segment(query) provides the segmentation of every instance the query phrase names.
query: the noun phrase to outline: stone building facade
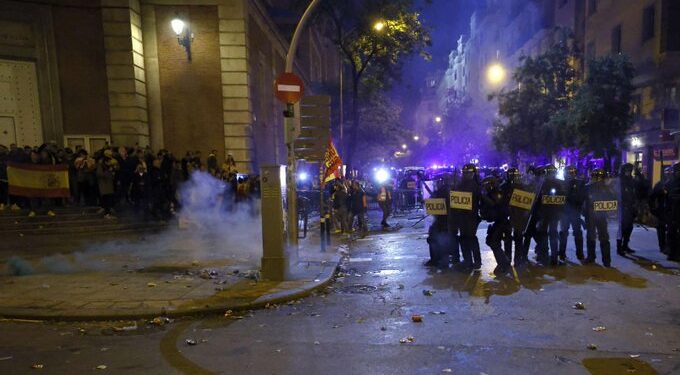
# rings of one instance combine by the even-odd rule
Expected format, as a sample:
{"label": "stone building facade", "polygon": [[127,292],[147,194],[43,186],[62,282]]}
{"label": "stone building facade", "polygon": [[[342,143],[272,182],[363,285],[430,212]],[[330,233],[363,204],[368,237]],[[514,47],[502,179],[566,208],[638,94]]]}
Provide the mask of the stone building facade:
{"label": "stone building facade", "polygon": [[[181,157],[188,150],[199,150],[205,155],[214,149],[221,159],[231,152],[240,171],[253,171],[261,164],[285,163],[282,128],[281,105],[274,99],[272,82],[283,71],[289,38],[271,16],[279,2],[270,0],[0,0],[0,144],[36,145],[49,142],[95,150],[107,143],[118,145],[150,145],[155,149],[166,148]],[[308,30],[298,50],[295,71],[307,82],[321,84],[337,81],[337,69],[324,70],[323,66],[338,66],[337,51],[312,28]],[[191,33],[191,61],[169,24],[175,17],[183,20]]]}

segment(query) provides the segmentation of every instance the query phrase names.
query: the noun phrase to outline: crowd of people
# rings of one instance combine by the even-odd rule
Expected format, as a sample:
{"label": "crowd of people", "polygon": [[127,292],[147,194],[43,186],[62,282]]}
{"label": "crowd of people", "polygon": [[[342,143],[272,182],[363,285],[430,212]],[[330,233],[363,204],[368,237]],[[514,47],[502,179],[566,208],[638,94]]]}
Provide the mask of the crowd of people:
{"label": "crowd of people", "polygon": [[[557,178],[557,170],[553,164],[530,169],[523,176],[517,168],[509,168],[505,176],[489,176],[481,180],[474,164],[465,165],[460,175],[453,175],[439,179],[432,198],[442,198],[446,203],[448,215],[436,216],[429,230],[430,260],[425,265],[467,271],[481,269],[481,258],[477,229],[482,220],[490,222],[485,242],[491,249],[497,263],[494,273],[501,276],[511,271],[511,264],[521,268],[529,263],[529,251],[533,239],[537,263],[544,266],[564,264],[567,260],[567,246],[570,230],[573,237],[576,258],[585,263],[594,263],[597,257],[596,250],[599,242],[601,263],[608,268],[612,265],[608,223],[615,218],[617,226],[616,251],[618,255],[626,256],[635,252],[629,245],[634,223],[641,207],[649,205],[658,222],[657,231],[660,250],[671,260],[680,262],[680,162],[666,171],[663,178],[652,190],[644,176],[630,164],[622,164],[618,178],[612,179],[602,168],[592,170],[588,179],[578,173],[577,168],[570,166],[565,169],[564,181]],[[584,249],[583,227],[586,233]]]}
{"label": "crowd of people", "polygon": [[[216,150],[212,150],[204,161],[200,151],[189,151],[180,159],[167,150],[154,151],[149,147],[131,147],[107,145],[101,149],[91,153],[79,146],[74,149],[60,147],[50,142],[37,147],[19,147],[13,144],[8,147],[0,145],[0,210],[8,209],[18,211],[26,208],[30,217],[43,212],[50,216],[56,216],[54,207],[71,205],[80,206],[97,206],[106,219],[114,218],[115,210],[120,207],[131,208],[146,219],[166,220],[181,206],[181,198],[178,193],[181,185],[188,180],[194,171],[202,171],[225,182],[225,202],[247,199],[259,190],[258,176],[245,176],[238,173],[233,156],[229,153],[222,164],[218,160]],[[8,194],[8,180],[7,169],[8,163],[54,165],[68,165],[70,197],[65,199],[47,198],[28,198]]]}

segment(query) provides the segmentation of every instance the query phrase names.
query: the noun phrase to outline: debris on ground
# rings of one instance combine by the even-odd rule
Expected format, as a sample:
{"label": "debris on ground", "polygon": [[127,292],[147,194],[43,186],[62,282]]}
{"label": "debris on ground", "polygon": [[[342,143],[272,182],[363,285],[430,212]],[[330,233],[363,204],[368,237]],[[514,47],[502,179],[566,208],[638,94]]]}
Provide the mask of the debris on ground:
{"label": "debris on ground", "polygon": [[11,356],[7,356],[5,357],[0,357],[0,361],[10,360],[14,358]]}
{"label": "debris on ground", "polygon": [[113,331],[116,332],[133,331],[138,329],[136,322],[132,325],[128,326],[117,327],[113,327]]}
{"label": "debris on ground", "polygon": [[213,279],[217,278],[218,274],[219,273],[215,270],[209,269],[204,269],[200,271],[199,276],[202,279]]}
{"label": "debris on ground", "polygon": [[387,328],[383,326],[379,329],[382,331],[386,331],[387,329]]}
{"label": "debris on ground", "polygon": [[400,290],[405,288],[406,287],[402,284],[398,284],[398,289],[400,289]]}
{"label": "debris on ground", "polygon": [[43,369],[44,367],[44,365],[42,364],[34,364],[30,367],[33,369]]}
{"label": "debris on ground", "polygon": [[601,332],[606,330],[606,327],[602,326],[598,326],[591,329],[596,332]]}
{"label": "debris on ground", "polygon": [[444,311],[431,311],[430,314],[435,315],[444,315],[447,313]]}
{"label": "debris on ground", "polygon": [[401,339],[400,338],[400,343],[403,344],[407,343],[411,343],[415,342],[415,338],[412,336],[408,336]]}
{"label": "debris on ground", "polygon": [[314,345],[320,345],[320,342],[318,341],[314,341]]}
{"label": "debris on ground", "polygon": [[426,289],[425,288],[422,292],[424,296],[433,296],[434,292],[434,291]]}
{"label": "debris on ground", "polygon": [[452,373],[452,369],[450,368],[446,368],[442,370],[442,373]]}
{"label": "debris on ground", "polygon": [[147,282],[147,287],[156,287],[157,285],[156,283],[150,282],[148,284]]}
{"label": "debris on ground", "polygon": [[187,339],[186,338],[185,343],[190,346],[194,346],[197,345],[197,341],[193,339]]}
{"label": "debris on ground", "polygon": [[638,354],[632,354],[631,353],[630,358],[638,358],[641,356]]}
{"label": "debris on ground", "polygon": [[164,326],[164,325],[173,323],[174,320],[167,317],[156,317],[149,321],[149,324],[157,326]]}
{"label": "debris on ground", "polygon": [[598,349],[597,345],[593,344],[588,344],[587,347],[589,350],[596,350]]}
{"label": "debris on ground", "polygon": [[576,302],[573,306],[574,309],[579,310],[585,310],[585,304],[582,302]]}
{"label": "debris on ground", "polygon": [[423,317],[421,315],[415,314],[411,316],[412,323],[413,322],[419,323],[423,321]]}
{"label": "debris on ground", "polygon": [[103,370],[107,369],[107,366],[106,365],[99,365],[95,368],[99,370]]}

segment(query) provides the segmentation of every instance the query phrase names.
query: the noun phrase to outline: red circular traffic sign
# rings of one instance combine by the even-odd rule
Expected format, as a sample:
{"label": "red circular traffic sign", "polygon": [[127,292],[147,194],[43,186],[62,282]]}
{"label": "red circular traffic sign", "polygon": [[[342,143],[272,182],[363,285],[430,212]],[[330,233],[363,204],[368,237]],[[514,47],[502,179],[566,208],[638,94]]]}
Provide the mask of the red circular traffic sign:
{"label": "red circular traffic sign", "polygon": [[293,73],[283,73],[274,81],[274,92],[276,97],[283,102],[287,104],[296,104],[304,94],[304,85],[302,79]]}

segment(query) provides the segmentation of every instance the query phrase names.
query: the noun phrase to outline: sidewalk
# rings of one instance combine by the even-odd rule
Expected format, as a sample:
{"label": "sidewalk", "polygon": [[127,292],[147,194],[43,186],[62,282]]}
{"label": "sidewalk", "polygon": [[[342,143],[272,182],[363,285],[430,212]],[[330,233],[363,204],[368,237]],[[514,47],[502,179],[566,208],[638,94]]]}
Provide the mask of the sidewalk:
{"label": "sidewalk", "polygon": [[116,271],[95,272],[91,271],[63,274],[47,273],[24,276],[0,275],[0,318],[71,320],[106,320],[150,318],[160,316],[178,316],[213,313],[223,313],[227,310],[249,309],[300,298],[329,283],[341,258],[339,251],[340,237],[333,237],[333,244],[323,254],[319,250],[319,238],[313,234],[309,239],[300,240],[299,263],[290,266],[291,280],[282,282],[259,280],[259,273],[232,261],[204,260],[181,264],[175,262],[157,263],[136,269],[121,268]]}

